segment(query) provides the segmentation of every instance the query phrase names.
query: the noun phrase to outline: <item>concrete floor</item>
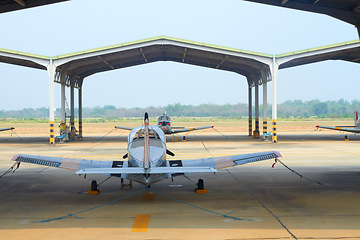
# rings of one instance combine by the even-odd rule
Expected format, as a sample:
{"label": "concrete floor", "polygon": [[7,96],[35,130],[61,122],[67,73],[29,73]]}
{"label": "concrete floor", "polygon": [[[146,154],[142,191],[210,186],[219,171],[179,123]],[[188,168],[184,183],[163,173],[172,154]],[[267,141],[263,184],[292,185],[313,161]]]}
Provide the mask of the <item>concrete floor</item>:
{"label": "concrete floor", "polygon": [[[153,192],[146,192],[141,184],[134,183],[133,189],[120,190],[120,179],[112,178],[100,186],[101,194],[93,196],[84,194],[89,189],[91,180],[96,179],[99,183],[106,178],[102,176],[89,176],[85,179],[69,171],[24,164],[13,175],[7,175],[0,179],[0,239],[43,239],[251,239],[360,239],[360,136],[350,136],[350,142],[343,141],[343,135],[323,133],[305,134],[288,134],[279,136],[279,143],[265,142],[235,133],[227,136],[196,133],[188,136],[186,142],[173,142],[168,137],[168,148],[177,155],[168,159],[189,159],[254,152],[277,150],[283,154],[281,161],[299,173],[315,182],[301,178],[278,163],[272,168],[273,160],[260,162],[223,170],[216,174],[198,174],[188,175],[191,180],[204,179],[208,194],[194,194],[194,183],[181,176],[163,181],[152,186]],[[18,153],[82,158],[98,160],[116,160],[126,153],[126,132],[100,139],[101,136],[88,137],[76,143],[49,145],[46,137],[27,137],[22,139],[10,138],[0,139],[0,174],[12,165],[11,156]],[[132,232],[134,221],[137,215],[151,215],[146,232]],[[66,216],[62,219],[45,222],[40,221]],[[85,211],[75,216],[67,215]],[[220,215],[227,215],[235,218],[227,218]]]}

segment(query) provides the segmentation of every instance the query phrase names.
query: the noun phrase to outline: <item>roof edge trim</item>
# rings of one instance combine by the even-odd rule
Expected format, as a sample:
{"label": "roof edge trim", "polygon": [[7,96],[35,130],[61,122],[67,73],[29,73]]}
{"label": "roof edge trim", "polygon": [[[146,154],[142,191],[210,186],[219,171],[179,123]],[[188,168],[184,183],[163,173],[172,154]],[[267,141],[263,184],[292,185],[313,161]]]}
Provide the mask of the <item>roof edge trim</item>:
{"label": "roof edge trim", "polygon": [[327,45],[313,48],[296,51],[286,53],[282,54],[275,55],[276,58],[280,58],[285,57],[296,55],[304,53],[314,52],[316,51],[329,49],[331,48],[344,46],[353,44],[358,43],[360,43],[360,40],[354,40],[352,41],[348,41],[340,43]]}
{"label": "roof edge trim", "polygon": [[46,56],[40,55],[29,53],[13,50],[6,49],[0,48],[0,52],[3,52],[17,55],[36,58],[40,59],[49,60],[50,60],[50,57]]}
{"label": "roof edge trim", "polygon": [[72,53],[61,55],[55,56],[51,59],[56,60],[61,59],[69,57],[72,57],[84,54],[92,53],[105,50],[109,50],[114,48],[123,47],[136,44],[149,42],[159,40],[166,40],[178,42],[188,44],[192,44],[194,45],[208,47],[222,50],[226,50],[235,52],[242,53],[264,57],[272,58],[273,56],[274,55],[244,50],[233,48],[216,45],[204,43],[176,38],[164,36],[159,36],[157,37],[147,38],[145,39],[134,41],[118,44],[112,45],[105,47],[96,48],[88,50],[80,51]]}

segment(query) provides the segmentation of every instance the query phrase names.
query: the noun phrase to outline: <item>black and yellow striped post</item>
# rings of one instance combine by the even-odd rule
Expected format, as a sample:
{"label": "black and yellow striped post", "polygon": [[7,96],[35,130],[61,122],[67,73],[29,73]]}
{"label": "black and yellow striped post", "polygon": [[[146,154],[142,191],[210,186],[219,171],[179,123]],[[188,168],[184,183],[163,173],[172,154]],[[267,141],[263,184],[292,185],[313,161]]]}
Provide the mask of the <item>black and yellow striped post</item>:
{"label": "black and yellow striped post", "polygon": [[55,143],[54,132],[54,121],[50,121],[50,144],[54,144]]}
{"label": "black and yellow striped post", "polygon": [[82,137],[82,120],[79,120],[79,136]]}
{"label": "black and yellow striped post", "polygon": [[277,143],[277,120],[275,119],[271,120],[273,121],[273,134],[272,141],[273,143]]}
{"label": "black and yellow striped post", "polygon": [[263,139],[266,140],[267,128],[267,119],[263,119]]}
{"label": "black and yellow striped post", "polygon": [[249,124],[248,122],[249,126],[249,136],[252,136],[252,118],[249,118]]}
{"label": "black and yellow striped post", "polygon": [[75,141],[76,135],[75,124],[74,119],[72,116],[70,119],[70,139],[73,141]]}
{"label": "black and yellow striped post", "polygon": [[253,133],[254,138],[259,138],[260,137],[259,124],[259,120],[257,117],[255,120],[255,129]]}
{"label": "black and yellow striped post", "polygon": [[75,128],[75,125],[74,118],[71,117],[70,122],[70,128],[72,132]]}

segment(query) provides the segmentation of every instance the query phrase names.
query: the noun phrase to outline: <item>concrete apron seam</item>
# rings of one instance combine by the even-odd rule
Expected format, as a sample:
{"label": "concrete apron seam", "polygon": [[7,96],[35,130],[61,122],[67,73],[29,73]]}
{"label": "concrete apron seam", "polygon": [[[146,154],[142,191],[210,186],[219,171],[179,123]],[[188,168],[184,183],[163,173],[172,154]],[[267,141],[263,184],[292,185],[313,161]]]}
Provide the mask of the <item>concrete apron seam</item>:
{"label": "concrete apron seam", "polygon": [[267,211],[273,216],[286,231],[290,234],[292,238],[297,240],[298,239],[286,226],[272,211],[268,208],[257,198],[250,192],[249,191],[246,186],[239,181],[227,168],[225,170],[235,179],[248,194],[254,199]]}

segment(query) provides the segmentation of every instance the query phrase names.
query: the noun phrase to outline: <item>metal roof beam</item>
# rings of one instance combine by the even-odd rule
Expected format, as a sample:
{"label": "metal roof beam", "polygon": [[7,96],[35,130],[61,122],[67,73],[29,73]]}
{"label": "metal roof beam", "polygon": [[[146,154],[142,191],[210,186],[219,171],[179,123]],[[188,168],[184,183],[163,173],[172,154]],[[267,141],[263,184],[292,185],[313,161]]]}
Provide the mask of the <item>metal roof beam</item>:
{"label": "metal roof beam", "polygon": [[182,61],[184,64],[186,56],[187,52],[187,48],[184,48],[184,51]]}
{"label": "metal roof beam", "polygon": [[98,60],[99,59],[113,70],[114,70],[114,67],[102,58],[103,57],[97,56]]}
{"label": "metal roof beam", "polygon": [[145,62],[148,63],[148,60],[147,60],[143,51],[141,47],[140,49],[139,49],[143,57]]}
{"label": "metal roof beam", "polygon": [[226,57],[216,66],[216,70],[217,69],[226,61],[229,56],[227,54]]}
{"label": "metal roof beam", "polygon": [[360,5],[357,5],[354,9],[353,7],[353,11],[360,13]]}
{"label": "metal roof beam", "polygon": [[23,7],[26,7],[26,5],[24,1],[22,0],[14,0],[14,1]]}

